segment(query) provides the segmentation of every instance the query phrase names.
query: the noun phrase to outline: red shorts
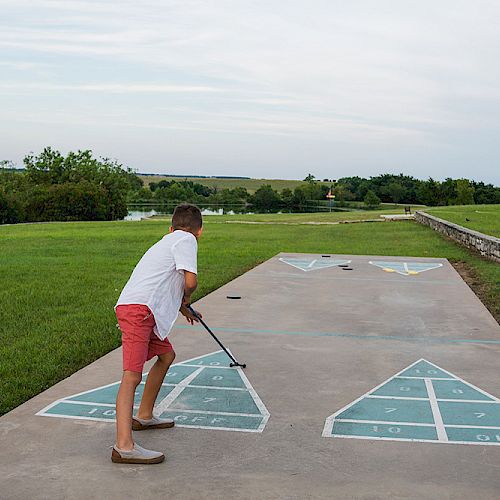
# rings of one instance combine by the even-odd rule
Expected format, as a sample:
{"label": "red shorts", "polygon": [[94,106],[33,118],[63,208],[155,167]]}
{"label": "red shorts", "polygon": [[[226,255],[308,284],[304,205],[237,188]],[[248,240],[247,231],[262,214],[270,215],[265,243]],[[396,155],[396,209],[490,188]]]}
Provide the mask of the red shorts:
{"label": "red shorts", "polygon": [[123,370],[132,371],[142,373],[143,367],[146,361],[163,354],[173,352],[173,348],[168,339],[162,340],[154,333],[155,319],[151,311],[146,305],[136,304],[129,304],[125,305],[119,305],[116,309],[116,314],[122,335]]}

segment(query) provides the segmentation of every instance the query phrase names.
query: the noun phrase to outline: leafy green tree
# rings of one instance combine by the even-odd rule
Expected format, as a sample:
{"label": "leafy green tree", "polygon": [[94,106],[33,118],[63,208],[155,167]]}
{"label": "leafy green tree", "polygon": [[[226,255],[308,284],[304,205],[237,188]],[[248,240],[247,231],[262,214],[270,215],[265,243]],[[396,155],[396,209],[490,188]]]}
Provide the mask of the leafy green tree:
{"label": "leafy green tree", "polygon": [[310,173],[307,173],[309,174],[305,177],[304,182],[312,183],[316,181],[316,180],[315,176]]}
{"label": "leafy green tree", "polygon": [[10,193],[6,192],[0,186],[0,224],[14,224],[19,222],[23,222],[24,216],[22,206],[20,200],[16,197],[14,193]]}
{"label": "leafy green tree", "polygon": [[287,208],[291,208],[293,205],[294,195],[291,189],[287,188],[284,188],[281,192],[281,197],[283,205],[287,207]]}
{"label": "leafy green tree", "polygon": [[252,205],[261,210],[270,210],[275,209],[280,207],[281,201],[280,197],[277,191],[272,189],[271,185],[261,185],[257,190],[251,200]]}
{"label": "leafy green tree", "polygon": [[179,203],[182,202],[193,202],[197,200],[197,196],[192,188],[187,184],[181,182],[173,181],[168,184],[168,187],[160,187],[161,182],[159,183],[159,187],[155,190],[154,197],[157,200],[163,202]]}
{"label": "leafy green tree", "polygon": [[406,191],[404,187],[400,183],[396,182],[391,182],[391,183],[387,185],[387,191],[392,201],[396,204],[400,202],[404,197]]}
{"label": "leafy green tree", "polygon": [[422,181],[419,185],[417,189],[417,199],[420,204],[431,206],[436,206],[440,204],[440,188],[439,183],[430,177],[427,181]]}
{"label": "leafy green tree", "polygon": [[471,186],[469,180],[465,179],[458,179],[456,182],[456,193],[457,191],[456,204],[459,205],[469,205],[474,204],[474,187]]}
{"label": "leafy green tree", "polygon": [[371,190],[369,190],[366,195],[364,199],[364,202],[367,207],[372,208],[378,207],[380,204],[380,198]]}
{"label": "leafy green tree", "polygon": [[439,205],[451,205],[455,204],[455,201],[457,197],[456,185],[456,181],[450,178],[446,178],[440,185]]}
{"label": "leafy green tree", "polygon": [[294,188],[293,195],[293,206],[298,208],[302,208],[306,206],[307,204],[307,199],[308,199],[305,192],[304,186],[297,186]]}
{"label": "leafy green tree", "polygon": [[342,207],[346,205],[346,200],[349,195],[349,192],[345,185],[339,184],[341,185],[337,185],[333,190],[333,193],[335,197],[334,201],[336,205]]}
{"label": "leafy green tree", "polygon": [[127,199],[128,204],[133,202],[136,203],[143,201],[148,201],[153,199],[153,192],[148,188],[143,187],[143,188],[129,192]]}
{"label": "leafy green tree", "polygon": [[197,183],[192,184],[191,182],[193,191],[198,195],[205,197],[209,197],[213,192],[213,191],[210,187]]}
{"label": "leafy green tree", "polygon": [[485,184],[482,182],[478,182],[472,181],[471,185],[474,189],[474,199],[476,204],[500,204],[500,187],[496,187],[491,184]]}
{"label": "leafy green tree", "polygon": [[[127,214],[126,199],[128,191],[142,187],[142,181],[129,169],[125,169],[115,161],[106,158],[98,159],[94,158],[92,152],[88,150],[75,152],[69,152],[65,157],[57,150],[47,147],[37,156],[31,154],[24,157],[24,162],[29,190],[45,186],[46,193],[55,197],[50,206],[57,205],[60,209],[51,211],[46,209],[43,213],[47,216],[50,212],[60,221],[62,216],[60,201],[65,197],[78,196],[78,191],[75,186],[82,182],[89,197],[89,203],[93,202],[92,197],[89,193],[98,191],[101,198],[98,218],[94,219],[95,215],[92,207],[87,211],[81,210],[82,217],[91,217],[91,220],[101,220],[101,207],[105,206],[105,220],[112,220],[122,218]],[[76,219],[71,206],[67,206],[67,214],[71,221]],[[70,183],[67,189],[56,190],[50,187]],[[30,217],[36,217],[36,215],[30,212]],[[96,189],[90,189],[92,185]],[[39,189],[36,195],[40,195]]]}
{"label": "leafy green tree", "polygon": [[250,196],[245,188],[237,187],[239,188],[229,189],[227,188],[220,191],[217,196],[220,203],[227,205],[240,205],[246,203]]}
{"label": "leafy green tree", "polygon": [[369,180],[365,179],[363,179],[363,180],[360,184],[359,182],[355,195],[356,193],[356,199],[360,200],[364,200],[367,194],[371,189],[371,185]]}
{"label": "leafy green tree", "polygon": [[45,186],[41,185],[33,187],[29,192],[25,206],[26,220],[30,222],[43,221],[110,220],[110,209],[118,211],[118,218],[122,218],[128,213],[125,201],[122,206],[115,206],[111,208],[107,203],[105,189],[88,181],[82,181],[77,183],[69,182]]}

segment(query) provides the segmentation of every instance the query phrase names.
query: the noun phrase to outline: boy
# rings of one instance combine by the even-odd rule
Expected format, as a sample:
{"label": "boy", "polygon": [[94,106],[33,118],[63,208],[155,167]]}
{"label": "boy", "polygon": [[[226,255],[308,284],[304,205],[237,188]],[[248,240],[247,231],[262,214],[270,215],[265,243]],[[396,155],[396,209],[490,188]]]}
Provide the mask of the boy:
{"label": "boy", "polygon": [[[169,232],[143,255],[121,293],[115,308],[119,326],[122,332],[123,374],[116,402],[116,442],[112,451],[112,461],[117,463],[149,464],[162,462],[165,458],[163,453],[145,449],[136,444],[132,437],[132,430],[167,428],[175,426],[173,419],[163,419],[153,415],[153,407],[165,376],[175,357],[174,351],[167,337],[180,311],[192,325],[197,319],[187,308],[191,300],[191,295],[197,287],[197,242],[202,232],[202,217],[198,206],[183,204],[176,207]],[[137,385],[141,382],[144,363],[155,356],[159,356],[147,378],[137,415],[133,417],[134,396]]]}

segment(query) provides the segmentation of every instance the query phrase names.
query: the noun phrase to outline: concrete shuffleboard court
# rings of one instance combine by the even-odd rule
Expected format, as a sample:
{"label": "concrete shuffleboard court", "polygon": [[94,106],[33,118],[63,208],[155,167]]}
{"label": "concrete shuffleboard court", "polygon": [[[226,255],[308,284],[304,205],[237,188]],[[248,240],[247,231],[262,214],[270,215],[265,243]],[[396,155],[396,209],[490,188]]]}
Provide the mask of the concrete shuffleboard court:
{"label": "concrete shuffleboard court", "polygon": [[105,498],[215,498],[268,499],[343,498],[494,499],[500,490],[500,380],[499,374],[500,327],[446,259],[408,257],[307,254],[279,254],[196,303],[210,327],[247,368],[228,368],[229,361],[201,326],[190,327],[180,318],[170,336],[178,357],[163,385],[156,412],[176,419],[176,428],[136,433],[137,443],[166,453],[167,461],[156,466],[125,466],[110,463],[110,448],[114,439],[114,400],[121,372],[121,350],[112,352],[0,418],[1,453],[0,498],[100,499]]}

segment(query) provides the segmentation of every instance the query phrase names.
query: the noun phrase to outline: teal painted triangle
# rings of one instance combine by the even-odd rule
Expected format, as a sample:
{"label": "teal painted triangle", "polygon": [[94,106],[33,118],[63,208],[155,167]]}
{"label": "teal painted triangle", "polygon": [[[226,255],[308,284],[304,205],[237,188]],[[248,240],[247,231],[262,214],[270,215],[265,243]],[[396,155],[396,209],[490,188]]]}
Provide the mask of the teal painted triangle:
{"label": "teal painted triangle", "polygon": [[[230,359],[222,350],[178,363],[171,366],[161,387],[155,411],[164,418],[173,418],[178,426],[209,429],[232,430],[251,432],[262,432],[269,418],[269,413],[241,368],[229,368]],[[115,408],[116,396],[121,383],[117,382],[58,400],[37,413],[37,415],[68,418],[104,421],[114,421],[116,414]],[[147,375],[146,373],[135,391],[134,406],[137,408],[141,401]]]}
{"label": "teal painted triangle", "polygon": [[415,275],[429,270],[436,269],[443,266],[441,263],[427,263],[419,262],[381,261],[369,261],[370,264],[380,268],[387,272],[395,272],[402,275]]}
{"label": "teal painted triangle", "polygon": [[340,265],[347,264],[351,262],[350,260],[340,259],[323,258],[317,257],[319,258],[279,258],[280,261],[294,267],[306,272],[332,267],[336,267]]}
{"label": "teal painted triangle", "polygon": [[442,378],[457,378],[449,373],[440,369],[434,365],[424,360],[422,360],[408,368],[398,375],[404,377],[414,377],[419,378],[423,377]]}
{"label": "teal painted triangle", "polygon": [[394,440],[399,441],[418,441],[444,443],[500,445],[500,400],[443,369],[425,360],[419,360],[327,418],[323,432],[323,437]]}
{"label": "teal painted triangle", "polygon": [[180,363],[181,365],[200,366],[212,366],[214,367],[223,366],[227,367],[233,361],[222,350],[213,353],[195,358],[190,359]]}

